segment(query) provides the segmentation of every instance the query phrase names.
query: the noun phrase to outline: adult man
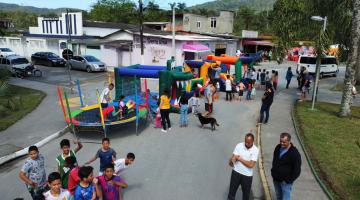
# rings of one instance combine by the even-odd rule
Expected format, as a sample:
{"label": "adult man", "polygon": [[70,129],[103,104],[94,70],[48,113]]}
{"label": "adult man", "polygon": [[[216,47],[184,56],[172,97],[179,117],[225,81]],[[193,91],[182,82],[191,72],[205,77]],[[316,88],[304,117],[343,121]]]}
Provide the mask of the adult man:
{"label": "adult man", "polygon": [[264,123],[266,124],[268,123],[269,115],[270,106],[272,105],[274,94],[274,90],[272,88],[272,84],[270,83],[266,83],[266,89],[263,97],[262,98],[262,104],[260,112],[260,116],[259,123],[263,123],[264,115],[265,112],[266,116],[265,121]]}
{"label": "adult man", "polygon": [[274,151],[273,158],[271,173],[273,179],[277,200],[291,200],[291,193],[293,182],[299,177],[301,170],[301,157],[298,151],[295,146],[291,142],[291,135],[288,133],[281,133],[280,138],[280,144],[277,145]]}
{"label": "adult man", "polygon": [[253,170],[257,161],[259,152],[258,148],[253,144],[254,140],[254,134],[248,133],[245,137],[245,142],[238,143],[234,150],[231,158],[229,161],[229,165],[233,168],[231,176],[229,191],[228,196],[228,200],[234,200],[239,185],[241,185],[243,197],[242,200],[248,200],[250,196],[251,186],[252,182]]}
{"label": "adult man", "polygon": [[104,88],[104,89],[101,94],[100,97],[101,104],[102,108],[106,108],[111,101],[110,93],[113,88],[114,88],[114,84],[112,83],[111,83],[107,86],[109,87]]}

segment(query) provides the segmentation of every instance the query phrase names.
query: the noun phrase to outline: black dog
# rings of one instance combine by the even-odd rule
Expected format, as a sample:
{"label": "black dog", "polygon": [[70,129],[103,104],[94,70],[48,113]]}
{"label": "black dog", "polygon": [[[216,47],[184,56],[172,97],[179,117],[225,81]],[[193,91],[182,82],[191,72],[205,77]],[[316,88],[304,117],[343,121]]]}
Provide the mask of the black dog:
{"label": "black dog", "polygon": [[205,123],[206,124],[211,124],[211,129],[212,131],[215,130],[215,125],[218,126],[220,125],[218,124],[216,119],[212,117],[205,117],[201,115],[203,114],[199,113],[197,115],[201,124],[202,129]]}

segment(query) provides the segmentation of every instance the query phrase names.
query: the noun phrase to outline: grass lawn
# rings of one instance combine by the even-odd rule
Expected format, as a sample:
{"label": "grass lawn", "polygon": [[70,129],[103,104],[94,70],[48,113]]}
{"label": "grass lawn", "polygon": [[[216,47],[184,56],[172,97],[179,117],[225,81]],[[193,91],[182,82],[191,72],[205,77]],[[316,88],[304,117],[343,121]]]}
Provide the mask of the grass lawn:
{"label": "grass lawn", "polygon": [[[342,92],[344,87],[344,85],[342,81],[341,83],[339,83],[331,88],[329,89],[332,91],[338,91]],[[360,90],[360,85],[357,85],[356,88],[359,93]]]}
{"label": "grass lawn", "polygon": [[[11,91],[15,91],[12,94],[15,104],[18,109],[14,111],[12,111],[6,107],[8,104],[7,100],[2,97],[0,97],[1,114],[0,117],[0,131],[3,131],[16,122],[32,111],[39,105],[46,95],[46,94],[40,91],[21,87],[12,85],[9,85],[11,90]],[[21,100],[21,105],[20,102],[20,98]]]}
{"label": "grass lawn", "polygon": [[326,103],[317,103],[316,107],[319,111],[313,112],[308,110],[311,106],[311,102],[305,102],[296,104],[296,117],[299,124],[302,137],[306,147],[310,154],[312,160],[319,175],[327,185],[331,188],[337,199],[360,199],[360,148],[359,144],[360,138],[360,107],[353,107],[352,111],[353,115],[352,119],[336,117],[341,107],[339,105]]}

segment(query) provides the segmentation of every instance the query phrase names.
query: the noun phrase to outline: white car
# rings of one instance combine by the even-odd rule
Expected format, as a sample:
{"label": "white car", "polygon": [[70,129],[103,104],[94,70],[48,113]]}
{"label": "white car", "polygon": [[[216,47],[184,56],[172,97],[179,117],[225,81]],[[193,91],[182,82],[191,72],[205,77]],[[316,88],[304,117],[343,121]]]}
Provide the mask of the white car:
{"label": "white car", "polygon": [[[336,57],[332,56],[327,56],[321,59],[320,70],[320,75],[321,79],[323,76],[328,75],[336,77],[339,70],[338,69],[338,62]],[[316,72],[316,58],[315,56],[311,56],[301,55],[298,60],[296,72],[299,74],[302,68],[303,69],[307,70],[310,74],[315,74]]]}
{"label": "white car", "polygon": [[7,48],[0,48],[0,57],[6,57],[11,55],[15,55],[15,54],[11,49]]}

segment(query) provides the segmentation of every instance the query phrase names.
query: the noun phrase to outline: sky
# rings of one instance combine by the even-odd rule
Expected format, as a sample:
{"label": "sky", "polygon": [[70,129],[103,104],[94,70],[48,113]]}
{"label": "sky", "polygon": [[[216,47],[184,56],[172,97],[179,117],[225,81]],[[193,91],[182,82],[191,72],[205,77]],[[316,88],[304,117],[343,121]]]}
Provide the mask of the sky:
{"label": "sky", "polygon": [[[26,6],[31,6],[43,8],[55,8],[64,7],[73,8],[77,8],[85,10],[90,10],[91,5],[97,2],[97,0],[0,0],[0,2],[5,3],[12,3],[21,5]],[[195,0],[197,1],[191,0],[153,0],[155,1],[155,3],[159,4],[161,8],[165,9],[169,9],[170,8],[169,3],[176,2],[184,2],[188,6],[199,4],[210,1],[212,0]],[[148,0],[143,0],[143,2],[150,1]],[[133,1],[138,2],[137,0],[133,0]]]}

